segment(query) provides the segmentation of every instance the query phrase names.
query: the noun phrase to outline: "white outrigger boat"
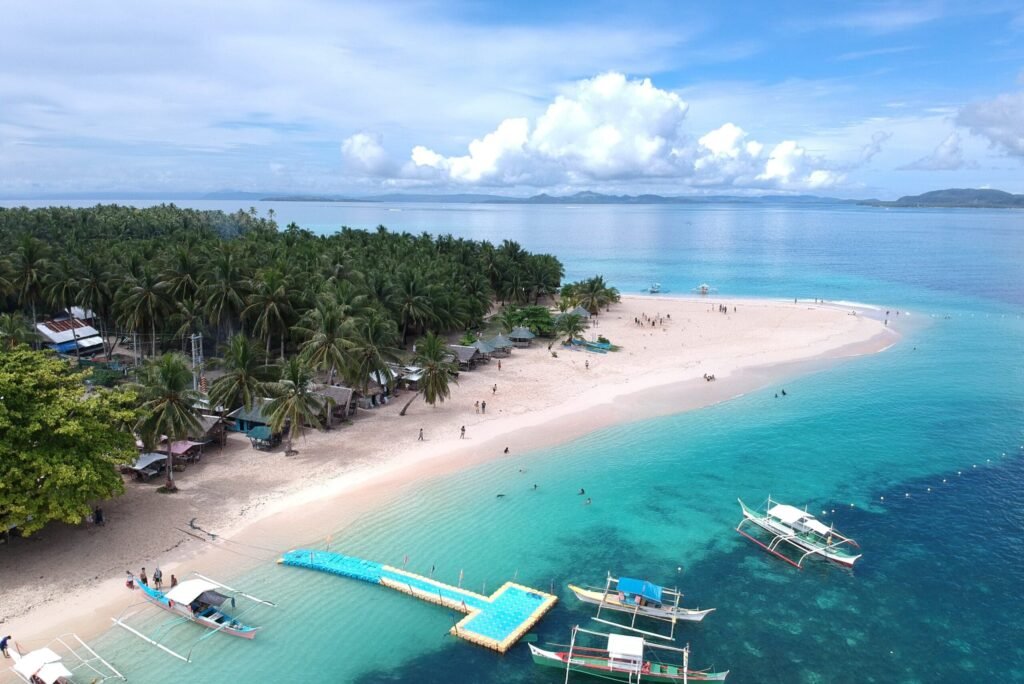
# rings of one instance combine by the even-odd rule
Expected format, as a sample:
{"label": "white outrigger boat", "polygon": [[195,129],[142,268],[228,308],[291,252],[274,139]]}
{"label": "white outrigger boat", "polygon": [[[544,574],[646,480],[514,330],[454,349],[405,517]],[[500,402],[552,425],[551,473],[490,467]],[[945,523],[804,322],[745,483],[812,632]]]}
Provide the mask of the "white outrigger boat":
{"label": "white outrigger boat", "polygon": [[[826,526],[809,513],[793,506],[776,502],[769,497],[763,513],[749,508],[740,500],[743,518],[736,528],[738,532],[769,552],[800,569],[804,560],[809,557],[819,557],[850,569],[862,554],[851,549],[859,549],[859,545],[853,540],[841,534],[831,526]],[[772,535],[768,543],[764,543],[742,529],[748,521]],[[778,551],[783,543],[797,549],[802,554],[795,561]]]}
{"label": "white outrigger boat", "polygon": [[[724,681],[729,671],[689,670],[689,646],[678,648],[649,642],[640,637],[597,632],[574,626],[568,650],[547,650],[528,644],[534,664],[557,668],[565,670],[565,682],[569,681],[570,672],[577,672],[605,679],[640,684],[644,682],[683,682]],[[605,648],[591,648],[579,646],[576,640],[581,633],[607,639]],[[665,654],[678,660],[671,662],[658,658],[654,652]],[[566,648],[556,644],[553,648]]]}
{"label": "white outrigger boat", "polygon": [[[16,642],[9,650],[13,665],[9,668],[15,675],[28,684],[70,684],[87,681],[91,684],[97,684],[113,679],[127,681],[127,678],[118,671],[75,634],[69,633],[56,638],[44,647],[22,654]],[[81,674],[82,678],[76,679],[76,674]],[[62,655],[58,649],[67,654]]]}
{"label": "white outrigger boat", "polygon": [[[658,638],[673,639],[675,626],[678,621],[699,622],[715,609],[696,609],[679,606],[683,594],[676,588],[666,588],[644,580],[623,577],[617,578],[608,574],[604,588],[582,587],[571,584],[567,586],[579,600],[598,606],[595,621]],[[640,629],[636,624],[638,616],[671,623],[671,632],[667,635]],[[629,625],[601,618],[603,609],[629,614],[630,618]]]}
{"label": "white outrigger boat", "polygon": [[[141,590],[145,601],[175,615],[178,619],[167,625],[172,627],[185,622],[193,622],[211,631],[198,639],[196,644],[218,632],[251,640],[261,628],[242,623],[240,619],[249,609],[243,610],[237,613],[233,611],[238,597],[244,598],[256,604],[274,607],[276,604],[237,590],[195,572],[195,578],[183,581],[164,592],[140,582],[129,572],[129,579],[126,583],[129,588]],[[155,639],[143,634],[127,623],[125,612],[141,604],[133,604],[116,618],[112,618],[112,622],[171,655],[191,663],[191,648],[187,655],[182,655],[170,649]],[[230,604],[232,610],[229,614],[226,604]]]}

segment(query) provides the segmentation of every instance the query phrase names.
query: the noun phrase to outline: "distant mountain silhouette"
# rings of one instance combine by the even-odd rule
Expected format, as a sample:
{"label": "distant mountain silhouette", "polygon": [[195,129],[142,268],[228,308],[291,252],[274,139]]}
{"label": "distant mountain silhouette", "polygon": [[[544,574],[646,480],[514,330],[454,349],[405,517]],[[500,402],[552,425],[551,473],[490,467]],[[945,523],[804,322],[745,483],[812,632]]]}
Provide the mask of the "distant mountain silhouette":
{"label": "distant mountain silhouette", "polygon": [[955,208],[1024,208],[1024,195],[1011,193],[992,189],[943,189],[924,193],[919,195],[902,197],[894,201],[867,200],[859,201],[861,205],[884,207],[932,207]]}
{"label": "distant mountain silhouette", "polygon": [[532,204],[555,205],[630,204],[764,203],[835,203],[849,201],[832,198],[804,195],[797,196],[775,195],[751,196],[665,196],[653,194],[631,195],[609,195],[588,191],[582,191],[571,195],[557,196],[544,193],[528,197],[518,197],[483,194],[455,194],[441,195],[419,194],[392,194],[355,198],[333,195],[306,196],[300,195],[290,195],[263,197],[264,201],[371,202],[461,203],[466,204]]}

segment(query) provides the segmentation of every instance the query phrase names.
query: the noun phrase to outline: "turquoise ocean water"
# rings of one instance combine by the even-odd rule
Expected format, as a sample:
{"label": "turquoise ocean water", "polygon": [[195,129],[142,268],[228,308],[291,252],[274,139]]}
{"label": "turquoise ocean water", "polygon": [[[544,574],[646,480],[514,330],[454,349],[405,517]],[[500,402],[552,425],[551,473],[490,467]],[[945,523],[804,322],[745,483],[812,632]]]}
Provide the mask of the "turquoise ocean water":
{"label": "turquoise ocean water", "polygon": [[[570,625],[587,622],[590,614],[565,591],[566,582],[600,583],[606,571],[681,585],[691,604],[718,608],[703,624],[679,628],[694,650],[693,664],[731,670],[731,682],[911,682],[1024,681],[1024,470],[1024,213],[941,209],[892,211],[852,207],[586,207],[276,204],[278,219],[325,232],[343,225],[439,232],[492,240],[515,239],[532,251],[551,251],[564,260],[568,279],[600,273],[626,293],[657,282],[676,294],[708,281],[724,295],[817,298],[873,303],[912,314],[904,341],[885,352],[784,382],[789,396],[776,401],[773,388],[692,413],[613,427],[556,448],[521,455],[415,485],[398,500],[364,516],[333,539],[332,549],[410,568],[454,583],[463,570],[466,585],[489,592],[510,578],[557,593],[564,599],[534,630],[541,640],[565,643]],[[97,643],[135,681],[562,682],[559,672],[534,667],[522,644],[503,657],[446,636],[457,615],[381,588],[268,564],[238,580],[282,605],[252,614],[267,627],[251,644],[218,635],[197,647],[193,665],[182,664],[121,633],[107,633]],[[815,512],[861,542],[865,554],[853,573],[813,563],[801,573],[767,555],[732,531],[740,517],[736,497],[758,504],[769,494]],[[178,628],[178,646],[199,635],[189,625]],[[584,486],[594,505],[583,506],[575,491]],[[189,202],[234,210],[239,203]],[[296,532],[295,546],[317,542]]]}

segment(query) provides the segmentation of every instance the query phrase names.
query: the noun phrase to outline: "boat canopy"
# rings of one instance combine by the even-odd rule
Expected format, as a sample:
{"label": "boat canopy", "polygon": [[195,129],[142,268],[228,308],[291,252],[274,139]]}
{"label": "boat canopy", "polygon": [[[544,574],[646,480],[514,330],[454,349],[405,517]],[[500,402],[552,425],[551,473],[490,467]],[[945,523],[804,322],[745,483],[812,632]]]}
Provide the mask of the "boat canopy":
{"label": "boat canopy", "polygon": [[643,659],[644,639],[641,637],[613,634],[608,634],[607,648],[610,658],[618,660],[638,661]]}
{"label": "boat canopy", "polygon": [[662,597],[663,587],[654,584],[644,580],[623,577],[618,580],[617,586],[618,590],[626,594],[634,595],[638,595],[645,599],[658,603],[662,603]]}
{"label": "boat canopy", "polygon": [[195,579],[182,582],[165,593],[166,598],[182,604],[188,604],[197,599],[207,604],[219,606],[230,598],[216,591],[221,585],[201,579]]}
{"label": "boat canopy", "polygon": [[792,525],[797,523],[820,534],[824,535],[829,533],[829,528],[820,522],[812,515],[791,505],[783,504],[777,504],[768,510],[768,514],[787,524]]}
{"label": "boat canopy", "polygon": [[61,662],[61,657],[55,652],[48,648],[41,648],[22,656],[15,664],[13,669],[19,674],[24,676],[27,680],[31,680],[33,676],[46,684],[53,684],[62,678],[70,678],[74,675]]}

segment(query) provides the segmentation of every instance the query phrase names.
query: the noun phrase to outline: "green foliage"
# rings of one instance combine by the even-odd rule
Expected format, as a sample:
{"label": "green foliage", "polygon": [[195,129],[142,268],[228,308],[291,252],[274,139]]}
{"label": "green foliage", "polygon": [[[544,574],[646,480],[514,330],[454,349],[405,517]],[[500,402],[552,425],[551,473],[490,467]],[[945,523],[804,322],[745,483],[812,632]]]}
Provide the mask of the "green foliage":
{"label": "green foliage", "polygon": [[565,338],[565,343],[571,343],[573,339],[580,338],[586,330],[587,325],[583,318],[579,315],[570,313],[561,315],[557,323],[557,331]]}
{"label": "green foliage", "polygon": [[543,336],[552,336],[555,327],[554,320],[550,311],[547,307],[531,305],[522,307],[509,306],[497,318],[506,333],[517,327],[525,327],[535,334]]}
{"label": "green foliage", "polygon": [[592,314],[597,314],[611,303],[616,303],[620,301],[620,295],[617,289],[606,284],[602,276],[595,276],[588,279],[564,285],[561,289],[561,298],[572,306],[583,306]]}
{"label": "green foliage", "polygon": [[146,445],[156,445],[162,437],[166,437],[167,469],[166,489],[175,491],[174,474],[174,456],[171,448],[173,442],[201,433],[201,426],[194,406],[201,397],[192,387],[193,378],[186,358],[179,353],[167,353],[146,364],[140,375],[140,383],[137,388],[142,402],[141,415],[136,427]]}
{"label": "green foliage", "polygon": [[450,383],[457,383],[458,365],[451,360],[451,353],[443,339],[429,332],[425,337],[419,339],[416,344],[416,354],[413,362],[422,368],[422,374],[419,383],[419,390],[406,404],[400,413],[403,417],[415,398],[422,394],[426,402],[432,406],[445,401],[450,395]]}
{"label": "green foliage", "polygon": [[286,455],[293,453],[292,445],[294,436],[301,435],[303,427],[306,423],[315,423],[323,409],[323,404],[319,396],[314,394],[312,388],[312,371],[305,361],[299,357],[292,357],[281,366],[281,378],[276,382],[268,385],[269,392],[273,398],[266,406],[266,413],[271,431],[275,433],[283,432],[284,428],[288,427]]}
{"label": "green foliage", "polygon": [[11,350],[21,345],[30,343],[35,340],[37,336],[30,323],[22,314],[16,312],[0,314],[0,350]]}
{"label": "green foliage", "polygon": [[0,463],[4,467],[0,479],[0,531],[16,525],[27,535],[55,520],[79,524],[90,512],[90,503],[122,493],[123,483],[114,466],[132,459],[135,453],[133,438],[126,427],[135,422],[134,397],[131,393],[102,390],[87,392],[84,384],[85,374],[72,372],[68,364],[50,353],[19,349],[0,354]]}
{"label": "green foliage", "polygon": [[252,344],[244,335],[238,334],[230,339],[223,357],[210,365],[223,369],[223,374],[214,380],[209,389],[210,407],[222,407],[223,414],[241,406],[251,410],[256,399],[263,397],[266,393],[265,386],[275,372],[272,366],[266,364],[260,349]]}

